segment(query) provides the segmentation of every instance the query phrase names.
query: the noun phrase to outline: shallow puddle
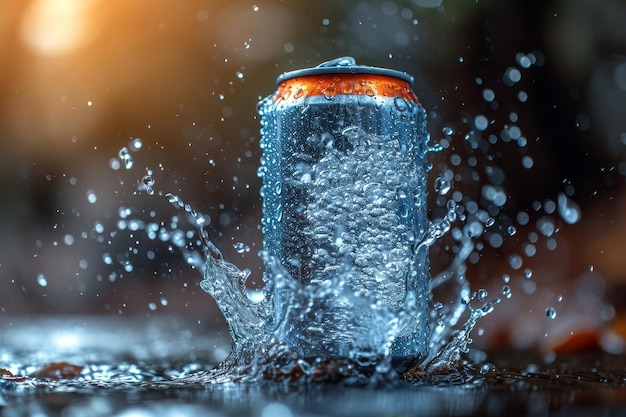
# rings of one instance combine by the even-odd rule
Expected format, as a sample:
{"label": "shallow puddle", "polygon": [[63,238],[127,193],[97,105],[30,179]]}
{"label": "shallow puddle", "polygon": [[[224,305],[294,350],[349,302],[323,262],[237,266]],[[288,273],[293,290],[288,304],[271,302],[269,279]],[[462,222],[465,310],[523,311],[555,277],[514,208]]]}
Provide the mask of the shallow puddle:
{"label": "shallow puddle", "polygon": [[81,317],[7,320],[2,323],[0,339],[0,367],[4,369],[0,383],[0,415],[4,417],[27,415],[50,416],[277,416],[362,416],[533,415],[612,415],[626,405],[626,357],[595,353],[543,356],[531,353],[499,351],[487,353],[475,351],[470,353],[468,363],[456,370],[426,377],[411,383],[402,381],[371,387],[358,387],[327,383],[303,384],[296,380],[237,383],[218,383],[206,372],[226,357],[230,341],[226,335],[208,331],[192,322],[175,318],[144,319]]}

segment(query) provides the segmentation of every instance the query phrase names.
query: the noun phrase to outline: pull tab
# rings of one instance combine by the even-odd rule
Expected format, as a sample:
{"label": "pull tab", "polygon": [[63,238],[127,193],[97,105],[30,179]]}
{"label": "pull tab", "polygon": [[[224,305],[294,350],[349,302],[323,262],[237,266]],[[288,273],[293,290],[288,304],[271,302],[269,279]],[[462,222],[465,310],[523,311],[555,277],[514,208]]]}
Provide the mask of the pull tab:
{"label": "pull tab", "polygon": [[356,66],[356,63],[355,58],[348,56],[344,57],[337,58],[326,62],[321,63],[316,67],[318,68],[341,67],[347,67]]}

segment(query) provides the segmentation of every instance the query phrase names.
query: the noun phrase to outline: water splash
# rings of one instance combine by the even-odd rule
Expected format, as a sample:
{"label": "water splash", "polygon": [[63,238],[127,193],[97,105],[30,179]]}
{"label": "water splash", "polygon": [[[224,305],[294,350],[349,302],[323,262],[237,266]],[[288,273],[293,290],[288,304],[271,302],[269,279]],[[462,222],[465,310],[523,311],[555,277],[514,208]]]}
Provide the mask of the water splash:
{"label": "water splash", "polygon": [[[181,252],[187,263],[204,272],[200,287],[213,297],[227,320],[232,341],[231,353],[223,363],[207,375],[206,382],[218,382],[265,379],[331,380],[341,380],[346,383],[364,385],[397,381],[397,371],[392,365],[391,347],[396,337],[411,319],[431,322],[433,337],[429,346],[428,361],[429,369],[434,369],[440,358],[449,361],[453,354],[436,356],[451,334],[451,326],[457,323],[468,303],[461,303],[440,309],[430,317],[421,317],[417,302],[419,295],[412,290],[399,305],[392,306],[350,286],[349,282],[364,274],[374,280],[378,271],[363,265],[332,264],[332,272],[325,278],[306,284],[292,276],[278,260],[262,251],[261,256],[267,268],[262,299],[252,300],[245,285],[251,274],[246,268],[242,270],[225,260],[218,248],[211,242],[206,226],[210,223],[210,217],[199,212],[175,194],[157,192],[175,208],[185,212],[189,229],[179,220],[171,222],[171,230],[160,224],[140,221],[133,218],[133,210],[123,207],[118,210],[119,220],[127,230],[143,230],[150,236],[171,244]],[[457,218],[457,204],[450,200],[447,213],[442,219],[432,222],[420,238],[415,239],[413,254],[422,253],[448,232]],[[453,279],[441,275],[433,281],[433,288],[451,282],[460,287],[459,292],[469,299],[469,288],[464,280],[462,263],[469,251],[461,251],[449,274]],[[376,249],[375,239],[392,240],[393,236],[372,236],[372,247],[355,248],[358,257]],[[138,181],[140,186],[156,186],[149,173]],[[369,137],[369,140],[379,140],[383,149],[394,142],[386,138]],[[456,345],[467,338],[458,334],[449,351],[458,351]],[[463,330],[467,335],[475,323],[468,323]],[[124,269],[128,265],[132,268],[130,261],[125,260]],[[321,160],[319,168],[327,162]]]}
{"label": "water splash", "polygon": [[[251,273],[225,260],[218,248],[211,241],[206,228],[209,218],[171,192],[163,196],[171,205],[187,214],[192,233],[185,231],[180,222],[172,222],[172,230],[131,218],[132,209],[124,208],[118,210],[120,221],[133,230],[141,229],[180,250],[188,264],[204,272],[200,287],[214,298],[227,321],[232,341],[231,353],[223,363],[207,375],[206,382],[222,382],[260,379],[337,380],[350,384],[368,385],[396,381],[398,373],[392,364],[391,346],[409,321],[429,322],[430,334],[427,355],[414,361],[403,377],[409,379],[455,365],[471,341],[469,335],[479,319],[493,310],[496,300],[475,308],[469,305],[478,297],[470,292],[469,284],[465,278],[465,262],[475,247],[469,230],[461,240],[462,245],[449,267],[431,280],[431,290],[441,287],[454,288],[451,300],[433,309],[428,317],[423,317],[417,301],[425,295],[412,291],[394,305],[355,288],[349,284],[351,280],[371,279],[374,284],[381,283],[380,274],[395,274],[403,265],[393,268],[372,267],[371,262],[338,263],[327,261],[330,271],[306,284],[292,276],[278,260],[265,252],[260,253],[265,265],[263,299],[252,301],[245,285]],[[446,235],[457,220],[459,208],[451,198],[446,205],[446,213],[441,219],[431,222],[420,238],[414,237],[413,254],[401,254],[398,259],[422,254],[440,238]],[[387,244],[394,241],[393,233],[403,235],[417,230],[393,230],[389,236],[372,229],[371,246],[354,247],[355,258],[371,256],[373,251],[381,250],[378,243]],[[380,141],[380,152],[390,152],[394,142],[391,138],[367,136],[362,131],[347,129],[349,135],[362,135],[354,143]],[[360,150],[356,145],[349,154],[330,153],[329,158],[347,158],[338,162],[349,171],[350,161]],[[156,185],[149,171],[138,183],[146,188]],[[459,329],[454,330],[467,308],[472,312]],[[314,169],[322,170],[329,163],[323,158]],[[380,175],[385,176],[389,171],[384,165]],[[311,207],[316,216],[321,208]],[[352,179],[345,184],[355,184]],[[325,221],[332,222],[332,216]]]}
{"label": "water splash", "polygon": [[[232,340],[232,351],[228,359],[211,374],[210,381],[300,378],[311,380],[340,379],[348,383],[369,384],[397,379],[397,372],[392,365],[391,347],[396,337],[410,320],[429,321],[432,333],[428,355],[406,373],[407,380],[418,373],[429,372],[456,363],[471,341],[469,335],[479,318],[491,312],[498,299],[474,310],[468,303],[477,296],[469,294],[469,285],[464,278],[464,262],[473,247],[469,238],[465,242],[465,249],[460,251],[448,270],[433,279],[431,287],[435,288],[450,283],[457,287],[457,302],[436,310],[430,317],[420,317],[421,312],[417,305],[418,294],[410,291],[400,308],[392,306],[350,286],[350,280],[361,278],[369,272],[375,276],[378,271],[362,270],[343,264],[333,265],[329,278],[305,284],[291,275],[278,260],[264,252],[260,253],[266,266],[264,297],[259,303],[251,301],[245,288],[250,270],[241,270],[225,260],[199,224],[206,261],[204,278],[199,286],[216,300],[228,323]],[[452,200],[443,219],[431,223],[429,229],[415,244],[414,253],[421,253],[447,233],[456,218],[456,205]],[[177,197],[169,194],[167,200],[197,217],[190,207]],[[473,309],[470,317],[455,334],[453,330],[466,308]],[[367,252],[367,247],[355,250]]]}
{"label": "water splash", "polygon": [[[318,247],[345,251],[351,262],[343,262],[340,257],[329,257],[320,249],[315,255],[316,262],[326,267],[325,275],[314,276],[305,284],[293,273],[294,269],[266,252],[260,253],[265,265],[263,296],[252,298],[246,286],[252,272],[227,262],[211,240],[206,228],[210,220],[174,194],[164,194],[167,201],[187,214],[192,233],[176,221],[170,229],[144,222],[145,230],[178,248],[190,265],[204,272],[201,288],[214,298],[227,320],[232,341],[232,350],[227,360],[209,374],[206,382],[219,382],[263,379],[342,380],[348,383],[369,384],[397,379],[397,371],[392,364],[391,346],[409,320],[427,322],[430,331],[426,355],[413,361],[402,376],[414,382],[425,375],[456,367],[472,342],[471,333],[480,319],[494,310],[501,298],[490,299],[486,290],[472,291],[466,276],[468,263],[476,263],[487,244],[498,249],[507,237],[516,236],[519,227],[529,224],[530,215],[523,210],[512,220],[502,213],[507,201],[503,171],[490,161],[482,173],[477,170],[477,157],[471,156],[466,169],[455,172],[453,167],[460,166],[460,157],[456,153],[450,156],[451,166],[440,166],[433,188],[436,195],[436,218],[420,230],[406,228],[389,231],[372,223],[369,227],[371,245],[356,246],[350,240],[349,220],[338,222],[349,226],[340,233],[320,233],[334,239]],[[359,184],[359,169],[368,158],[373,169],[368,175],[382,175],[376,181],[395,181],[390,168],[386,166],[385,155],[405,152],[391,136],[371,136],[352,126],[342,129],[342,137],[310,136],[326,148],[324,156],[313,163],[294,164],[293,181],[326,190],[326,181],[344,182],[344,194],[359,198],[359,190],[366,191],[367,184]],[[370,280],[372,285],[383,285],[403,270],[402,260],[423,254],[445,235],[455,243],[447,250],[454,255],[449,265],[430,280],[430,291],[434,293],[427,318],[416,305],[423,301],[424,292],[408,291],[406,297],[390,303],[359,290],[351,281]],[[426,147],[425,152],[445,151],[458,136],[471,152],[489,155],[498,138],[489,132],[499,127],[486,114],[467,119],[468,133],[447,127],[442,130],[445,138]],[[565,222],[574,223],[580,219],[580,208],[563,192],[555,202],[547,201],[533,208],[536,213],[542,208],[546,215],[537,220],[537,230],[549,240],[558,230],[551,215],[557,210]],[[330,224],[336,221],[332,206],[342,202],[329,194],[327,199],[308,208],[307,216],[316,218],[316,224]],[[526,141],[520,128],[514,124],[502,127],[499,140],[524,148]],[[402,199],[402,187],[395,185],[401,191],[370,206],[365,194],[362,204],[355,204],[353,212],[360,216],[358,206],[368,212],[376,211],[376,204],[387,206]],[[455,189],[456,185],[480,182],[484,174],[488,178],[480,187],[480,202]],[[394,254],[394,238],[413,233],[411,253]],[[155,180],[149,169],[138,184],[149,194],[154,195]],[[524,257],[514,253],[508,258],[513,271],[524,269]],[[386,266],[374,265],[369,256],[377,250],[386,254]],[[521,72],[508,69],[505,74],[508,86],[519,83]],[[511,298],[510,276],[506,275],[501,291],[503,299]],[[381,154],[371,154],[358,147],[360,143],[373,143]],[[525,257],[532,257],[537,238],[523,245]],[[496,100],[493,90],[485,89],[482,96],[488,104]],[[129,169],[129,151],[120,151],[121,165]],[[334,150],[334,140],[344,141],[342,151]],[[319,231],[310,228],[305,230],[313,240]],[[411,189],[411,178],[398,179]],[[527,159],[521,164],[529,170],[534,165]],[[239,252],[246,249],[239,241],[234,248]],[[533,271],[526,267],[524,274],[528,280]],[[394,106],[400,112],[406,111],[408,106]],[[129,224],[125,210],[120,216]],[[275,189],[277,195],[287,193],[282,189]],[[550,318],[555,316],[547,309],[546,315]]]}

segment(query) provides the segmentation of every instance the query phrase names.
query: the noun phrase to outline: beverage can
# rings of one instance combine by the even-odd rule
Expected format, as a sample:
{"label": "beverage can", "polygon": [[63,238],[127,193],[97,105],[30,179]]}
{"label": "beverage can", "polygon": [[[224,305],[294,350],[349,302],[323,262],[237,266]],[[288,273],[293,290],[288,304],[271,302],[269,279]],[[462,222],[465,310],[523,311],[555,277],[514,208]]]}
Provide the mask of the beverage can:
{"label": "beverage can", "polygon": [[390,69],[357,65],[352,57],[342,57],[315,67],[284,73],[277,78],[277,91],[260,102],[262,159],[259,173],[262,179],[264,251],[278,261],[293,278],[307,284],[316,285],[344,273],[346,284],[352,289],[396,311],[404,310],[409,293],[416,298],[418,312],[395,339],[391,349],[393,358],[399,361],[423,357],[426,353],[428,336],[429,275],[428,250],[418,244],[428,229],[427,210],[427,148],[426,113],[411,88],[414,79],[406,73]]}

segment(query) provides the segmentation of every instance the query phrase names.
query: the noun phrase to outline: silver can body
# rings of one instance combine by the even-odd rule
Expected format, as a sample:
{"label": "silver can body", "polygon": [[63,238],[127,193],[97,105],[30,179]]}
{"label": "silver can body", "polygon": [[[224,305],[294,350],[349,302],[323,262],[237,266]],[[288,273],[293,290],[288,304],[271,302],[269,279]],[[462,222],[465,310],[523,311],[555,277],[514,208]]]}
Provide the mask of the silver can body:
{"label": "silver can body", "polygon": [[426,160],[428,136],[426,129],[426,113],[409,87],[412,79],[404,73],[378,68],[354,66],[351,60],[347,65],[327,66],[285,74],[279,78],[279,91],[260,102],[262,132],[261,145],[263,153],[260,171],[262,180],[264,250],[281,264],[292,277],[306,284],[318,285],[342,273],[350,289],[365,295],[395,311],[403,311],[409,292],[416,294],[417,312],[395,339],[391,348],[392,356],[400,362],[425,357],[428,343],[429,267],[427,250],[417,245],[427,230],[427,177]]}

